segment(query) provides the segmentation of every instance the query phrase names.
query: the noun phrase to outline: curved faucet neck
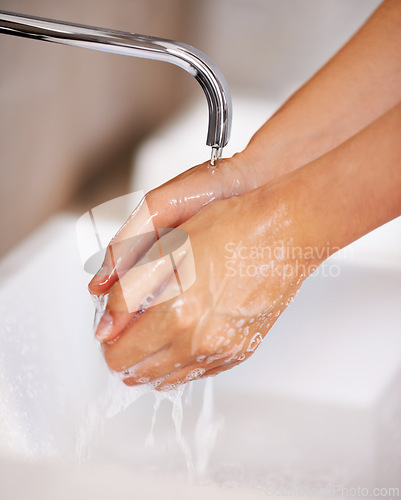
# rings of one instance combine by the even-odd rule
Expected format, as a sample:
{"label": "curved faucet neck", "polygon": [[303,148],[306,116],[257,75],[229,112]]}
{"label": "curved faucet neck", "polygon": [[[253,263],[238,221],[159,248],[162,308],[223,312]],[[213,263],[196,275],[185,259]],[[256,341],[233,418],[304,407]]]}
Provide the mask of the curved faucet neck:
{"label": "curved faucet neck", "polygon": [[149,59],[164,61],[179,66],[196,78],[203,90],[207,100],[209,111],[209,123],[206,144],[212,147],[211,163],[221,156],[222,150],[228,142],[230,136],[232,116],[232,107],[230,91],[224,77],[214,63],[202,52],[189,45],[171,40],[125,32],[99,28],[60,21],[0,11],[0,33],[73,46]]}

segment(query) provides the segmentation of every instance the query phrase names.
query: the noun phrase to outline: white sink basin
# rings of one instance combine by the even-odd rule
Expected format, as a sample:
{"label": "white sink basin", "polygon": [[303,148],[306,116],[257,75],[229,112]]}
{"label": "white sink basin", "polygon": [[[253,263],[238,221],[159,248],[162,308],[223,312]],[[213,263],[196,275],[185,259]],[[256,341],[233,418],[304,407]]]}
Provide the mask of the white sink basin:
{"label": "white sink basin", "polygon": [[[398,463],[400,450],[395,437],[399,435],[401,380],[401,268],[394,262],[363,265],[346,258],[337,258],[341,271],[337,278],[312,276],[250,361],[215,379],[216,419],[225,418],[211,456],[206,478],[213,478],[214,498],[226,498],[227,490],[216,485],[227,484],[247,488],[247,495],[259,494],[255,487],[266,491],[270,484],[319,484],[323,480],[333,484],[394,485],[399,479]],[[86,290],[88,276],[83,273],[75,239],[75,218],[66,216],[54,219],[2,264],[0,271],[4,278],[0,287],[1,341],[0,368],[0,453],[3,461],[0,471],[0,493],[7,490],[15,473],[26,475],[32,498],[47,498],[43,492],[57,478],[72,477],[65,490],[65,498],[82,483],[101,494],[108,490],[103,481],[91,481],[110,466],[109,481],[123,481],[121,488],[132,486],[129,478],[134,477],[143,499],[155,492],[152,480],[144,480],[156,469],[171,492],[175,492],[175,476],[186,473],[184,454],[175,441],[170,402],[162,402],[155,430],[155,446],[147,448],[145,443],[153,413],[153,395],[144,395],[126,410],[106,422],[103,436],[93,450],[92,458],[84,468],[73,467],[77,433],[82,426],[85,407],[90,403],[101,423],[101,413],[113,407],[115,412],[137,396],[134,390],[118,385],[114,397],[107,396],[108,375],[92,336],[93,306]],[[203,381],[194,384],[192,405],[184,408],[184,436],[194,451],[194,431],[201,405]],[[27,466],[26,458],[41,462],[45,459],[52,465]],[[194,499],[203,488],[187,485]],[[45,478],[35,486],[28,479],[42,474]],[[83,428],[97,432],[96,418]]]}

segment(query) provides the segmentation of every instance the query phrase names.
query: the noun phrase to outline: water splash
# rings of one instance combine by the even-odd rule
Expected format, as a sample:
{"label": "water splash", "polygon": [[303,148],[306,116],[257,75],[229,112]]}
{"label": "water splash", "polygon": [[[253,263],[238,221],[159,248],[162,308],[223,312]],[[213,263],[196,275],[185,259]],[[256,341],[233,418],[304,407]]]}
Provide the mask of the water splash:
{"label": "water splash", "polygon": [[[201,408],[194,429],[194,452],[183,433],[184,407],[191,406],[194,383],[190,379],[201,376],[205,370],[197,368],[189,374],[187,383],[181,385],[170,391],[157,391],[150,383],[128,388],[122,383],[121,374],[110,372],[105,372],[105,380],[101,381],[99,393],[88,404],[84,413],[82,424],[78,430],[76,442],[76,455],[80,463],[88,461],[91,457],[93,448],[97,445],[103,436],[106,420],[111,419],[125,410],[144,394],[152,393],[154,397],[154,403],[149,432],[145,440],[145,447],[153,447],[157,445],[154,433],[158,413],[162,400],[168,400],[172,406],[172,416],[175,432],[175,441],[184,456],[189,477],[204,475],[214,446],[217,434],[222,424],[222,419],[215,418],[213,399],[213,382],[210,377],[205,382]],[[94,327],[95,331],[107,304],[107,295],[99,297],[94,297],[95,307]],[[195,464],[193,457],[196,457]]]}
{"label": "water splash", "polygon": [[196,467],[195,471],[198,476],[203,476],[206,474],[209,461],[216,442],[217,435],[223,424],[223,418],[216,418],[214,408],[213,385],[213,378],[208,377],[205,383],[202,407],[201,411],[199,415],[195,430]]}
{"label": "water splash", "polygon": [[94,446],[98,444],[103,434],[106,420],[114,417],[126,409],[144,394],[150,390],[146,386],[130,387],[126,387],[121,381],[117,374],[109,373],[104,390],[92,401],[88,404],[84,413],[82,423],[77,433],[76,444],[76,455],[79,463],[83,463],[89,460]]}
{"label": "water splash", "polygon": [[93,330],[95,333],[99,324],[100,320],[104,313],[106,308],[108,299],[108,295],[104,295],[98,296],[93,295],[92,298],[95,305],[95,310],[93,326]]}

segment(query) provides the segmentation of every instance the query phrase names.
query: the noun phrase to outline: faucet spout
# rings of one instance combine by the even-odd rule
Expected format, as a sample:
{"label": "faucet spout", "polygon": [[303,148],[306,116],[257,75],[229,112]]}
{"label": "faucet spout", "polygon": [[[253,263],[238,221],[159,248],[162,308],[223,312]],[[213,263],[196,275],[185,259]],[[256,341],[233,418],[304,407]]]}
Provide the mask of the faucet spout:
{"label": "faucet spout", "polygon": [[192,46],[176,41],[132,33],[105,29],[7,12],[0,10],[0,33],[90,49],[155,60],[164,61],[180,67],[192,75],[200,84],[207,100],[209,111],[209,123],[206,144],[212,148],[212,165],[221,155],[223,147],[227,144],[230,136],[232,113],[231,95],[226,81],[216,65],[204,54]]}

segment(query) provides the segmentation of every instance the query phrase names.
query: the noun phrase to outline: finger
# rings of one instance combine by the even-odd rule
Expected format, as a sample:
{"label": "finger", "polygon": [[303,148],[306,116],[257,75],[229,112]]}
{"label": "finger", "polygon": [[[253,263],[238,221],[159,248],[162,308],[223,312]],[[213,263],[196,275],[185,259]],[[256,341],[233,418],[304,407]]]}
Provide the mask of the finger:
{"label": "finger", "polygon": [[149,321],[146,316],[151,314],[148,310],[146,313],[138,317],[134,321],[115,342],[103,343],[102,348],[105,360],[110,369],[119,373],[128,370],[132,370],[146,360],[153,362],[153,356],[158,357],[159,354],[168,352],[171,345],[171,340],[170,335],[165,332],[155,316],[154,321]]}
{"label": "finger", "polygon": [[199,378],[203,378],[209,376],[213,376],[230,369],[246,360],[253,353],[242,353],[233,356],[230,352],[225,354],[206,357],[202,363],[199,362],[188,365],[176,370],[157,384],[155,388],[158,390],[169,390],[175,388],[180,385]]}
{"label": "finger", "polygon": [[229,370],[234,367],[242,363],[244,360],[240,361],[234,361],[222,364],[211,369],[205,371],[205,373],[201,376],[204,377],[213,376],[225,371]]}
{"label": "finger", "polygon": [[150,211],[148,198],[144,197],[141,201],[137,208],[134,210],[129,218],[113,238],[107,248],[105,258],[101,267],[89,284],[89,290],[92,294],[99,295],[106,293],[115,282],[127,272],[155,242],[157,233],[155,232],[154,221]]}
{"label": "finger", "polygon": [[[98,325],[95,336],[100,342],[108,342],[112,341],[122,334],[125,329],[150,307],[167,295],[177,286],[174,279],[175,275],[174,269],[168,256],[157,265],[153,264],[146,267],[146,269],[138,268],[133,268],[118,282],[114,284],[110,292],[108,301],[105,312]],[[175,295],[179,293],[178,289],[174,294]]]}
{"label": "finger", "polygon": [[227,359],[227,354],[223,354],[217,355],[196,357],[192,362],[176,369],[166,377],[154,386],[158,390],[168,390],[176,387],[181,384],[200,378],[210,371],[216,369],[225,363]]}
{"label": "finger", "polygon": [[[158,370],[161,377],[177,369],[174,364],[178,363],[185,364],[192,360],[192,333],[194,326],[194,320],[192,314],[189,318],[188,312],[178,311],[174,301],[169,301],[157,305],[148,309],[141,314],[136,316],[133,321],[129,324],[114,342],[103,343],[104,356],[109,367],[115,371],[120,372],[137,365],[167,345],[175,346],[172,352],[163,352],[165,359],[162,363],[163,356],[158,357],[159,366]],[[141,369],[141,377],[154,378],[145,373],[145,368],[150,366],[150,362]]]}
{"label": "finger", "polygon": [[108,342],[112,341],[123,332],[125,328],[139,316],[139,312],[135,313],[129,312],[126,306],[121,284],[117,281],[113,286],[108,298],[108,302],[105,310],[96,328],[95,337],[99,342]]}
{"label": "finger", "polygon": [[[182,359],[187,359],[188,353],[184,353],[176,345],[169,344],[167,348],[159,351],[153,354],[138,364],[123,373],[123,380],[125,384],[131,386],[146,383],[150,383],[165,379],[178,370],[181,370],[185,364]],[[189,354],[187,366],[194,361]]]}
{"label": "finger", "polygon": [[200,365],[199,363],[195,362],[175,371],[165,378],[159,383],[155,385],[155,389],[159,391],[164,391],[174,389],[180,385],[184,384],[199,378],[203,375],[206,371],[205,367]]}
{"label": "finger", "polygon": [[148,193],[110,243],[104,262],[101,268],[89,284],[89,290],[92,294],[99,295],[107,293],[111,286],[135,264],[151,245],[144,237],[135,242],[127,252],[122,243],[126,240],[133,240],[139,236],[156,232],[162,228],[174,228],[186,221],[206,205],[216,200],[234,195],[239,193],[238,188],[242,191],[246,188],[246,184],[241,178],[241,169],[234,159],[226,160],[220,159],[218,168],[211,170],[208,162],[192,168],[156,189]]}
{"label": "finger", "polygon": [[[115,282],[120,278],[138,261],[154,242],[159,229],[176,227],[197,212],[206,201],[202,197],[202,193],[197,196],[196,192],[201,186],[192,178],[202,165],[189,171],[147,194],[109,244],[102,267],[89,283],[89,292],[97,295],[106,293]],[[128,247],[122,243],[127,240],[134,243]],[[212,195],[209,190],[207,194],[210,199]]]}
{"label": "finger", "polygon": [[100,321],[95,335],[97,339],[103,342],[108,342],[118,337],[127,326],[140,314],[149,308],[173,298],[181,293],[183,286],[187,287],[194,279],[194,267],[188,264],[188,258],[192,257],[190,246],[187,239],[181,244],[186,233],[177,229],[164,236],[151,248],[138,265],[132,268],[116,283],[111,287],[105,313]]}

